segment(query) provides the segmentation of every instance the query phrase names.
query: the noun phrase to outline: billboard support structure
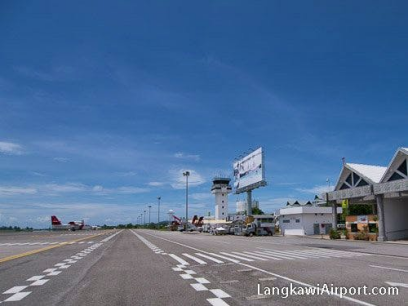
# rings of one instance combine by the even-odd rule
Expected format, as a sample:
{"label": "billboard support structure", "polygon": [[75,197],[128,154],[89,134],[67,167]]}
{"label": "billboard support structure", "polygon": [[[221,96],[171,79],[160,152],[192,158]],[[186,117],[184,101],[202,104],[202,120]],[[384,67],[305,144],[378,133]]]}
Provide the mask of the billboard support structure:
{"label": "billboard support structure", "polygon": [[253,215],[252,214],[252,190],[248,190],[247,193],[247,216]]}

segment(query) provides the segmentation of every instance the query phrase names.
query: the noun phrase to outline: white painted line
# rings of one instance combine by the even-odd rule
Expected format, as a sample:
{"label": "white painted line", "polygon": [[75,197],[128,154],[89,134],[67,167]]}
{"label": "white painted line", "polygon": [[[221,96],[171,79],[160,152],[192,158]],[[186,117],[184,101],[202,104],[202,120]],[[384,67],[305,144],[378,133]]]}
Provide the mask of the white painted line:
{"label": "white painted line", "polygon": [[53,266],[60,267],[58,266],[63,266],[67,263],[58,263]]}
{"label": "white painted line", "polygon": [[[256,254],[254,255],[270,259],[277,260],[282,260],[282,258],[279,258],[267,255],[257,251],[252,251],[254,252],[243,252],[245,253]],[[292,260],[294,259],[289,259]],[[261,254],[258,254],[259,253]]]}
{"label": "white painted line", "polygon": [[183,271],[183,269],[176,267],[178,268],[173,267],[173,269],[172,267],[173,271],[179,272]]}
{"label": "white painted line", "polygon": [[233,259],[230,258],[225,256],[220,255],[213,253],[208,253],[211,255],[222,258],[226,260],[230,261],[234,263],[239,263],[240,261]]}
{"label": "white painted line", "polygon": [[193,256],[186,253],[181,254],[184,255],[184,256],[189,258],[195,261],[200,264],[206,264],[206,262],[198,258]]}
{"label": "white painted line", "polygon": [[[248,264],[243,263],[239,263],[239,265],[248,267],[270,275],[275,276],[279,278],[284,279],[290,282],[293,282],[300,285],[310,287],[317,288],[315,289],[319,290],[319,288],[306,283],[289,278],[281,275],[264,270]],[[207,253],[206,251],[184,244],[168,239],[158,236],[152,234],[148,234],[148,235],[173,243],[196,251],[197,252],[202,252]],[[361,305],[370,306],[375,306],[375,305],[353,298],[346,296],[342,296],[342,297],[338,294],[332,294],[331,297],[335,296],[335,297],[344,299],[357,303]],[[206,300],[210,302],[213,299],[208,299]]]}
{"label": "white painted line", "polygon": [[63,265],[65,266],[60,266],[60,269],[66,269],[70,267],[72,265]]}
{"label": "white painted line", "polygon": [[241,269],[237,270],[237,272],[250,272],[254,270],[251,269]]}
{"label": "white painted line", "polygon": [[295,259],[308,259],[304,257],[294,256],[293,255],[289,256],[289,254],[282,254],[280,251],[279,253],[274,251],[263,251],[262,253],[268,254],[274,256],[284,259],[294,260]]}
{"label": "white painted line", "polygon": [[205,284],[209,284],[210,283],[207,279],[200,277],[202,278],[195,278],[195,279],[198,283]]}
{"label": "white painted line", "polygon": [[180,276],[184,279],[194,279],[192,278],[194,277],[189,274],[180,274]]}
{"label": "white painted line", "polygon": [[307,259],[306,257],[298,256],[299,255],[294,255],[290,253],[282,251],[278,251],[274,250],[275,251],[264,251],[265,253],[277,256],[284,256],[284,258],[289,257],[295,258],[298,259]]}
{"label": "white painted line", "polygon": [[194,253],[199,256],[213,261],[220,264],[225,263],[222,261],[217,259],[204,254],[198,253]]}
{"label": "white painted line", "polygon": [[49,268],[51,269],[47,269],[42,272],[47,273],[53,272],[57,270],[57,268],[51,268],[53,269]]}
{"label": "white painted line", "polygon": [[44,279],[36,281],[29,286],[41,286],[48,282],[50,280],[48,279]]}
{"label": "white painted line", "polygon": [[249,258],[250,258],[263,261],[267,261],[267,259],[255,256],[242,253],[238,252],[231,252],[238,255],[245,256]]}
{"label": "white painted line", "polygon": [[20,292],[28,287],[29,286],[17,286],[13,287],[10,289],[2,293],[5,294],[12,294]]}
{"label": "white painted line", "polygon": [[324,253],[322,253],[318,251],[309,250],[307,251],[302,251],[301,253],[302,255],[306,255],[310,256],[309,255],[315,258],[330,258],[334,256]]}
{"label": "white painted line", "polygon": [[52,272],[48,274],[46,275],[48,276],[55,276],[60,274],[61,273],[63,272],[61,271],[54,271],[56,272]]}
{"label": "white painted line", "polygon": [[21,292],[17,293],[8,298],[9,299],[4,300],[4,302],[19,301],[21,300],[30,294],[32,292]]}
{"label": "white painted line", "polygon": [[244,257],[232,254],[231,254],[224,252],[220,252],[220,254],[226,255],[236,258],[240,259],[245,261],[252,262],[255,260]]}
{"label": "white painted line", "polygon": [[194,274],[196,274],[196,272],[192,270],[185,270],[184,272],[191,275]]}
{"label": "white painted line", "polygon": [[119,232],[114,233],[114,234],[109,236],[106,238],[100,241],[102,242],[106,242],[108,241],[123,231],[124,230],[120,230]]}
{"label": "white painted line", "polygon": [[195,283],[193,284],[189,284],[197,291],[208,291],[208,288],[203,285],[204,284],[199,283]]}
{"label": "white painted line", "polygon": [[404,283],[389,282],[385,282],[389,285],[392,286],[396,287],[394,286],[408,288],[408,284]]}
{"label": "white painted line", "polygon": [[176,255],[172,254],[170,254],[168,255],[177,261],[181,264],[186,266],[190,264],[184,260]]}
{"label": "white painted line", "polygon": [[408,273],[408,270],[401,269],[388,267],[379,266],[373,265],[368,265],[371,267],[375,268],[384,269],[396,271]]}
{"label": "white painted line", "polygon": [[220,298],[210,298],[206,300],[213,306],[229,306],[229,304],[225,302],[225,301]]}
{"label": "white painted line", "polygon": [[40,275],[38,276],[34,276],[26,280],[27,281],[37,281],[42,279],[46,276],[44,275]]}
{"label": "white painted line", "polygon": [[[306,283],[299,281],[271,272],[265,270],[248,264],[240,263],[240,265],[245,266],[264,273],[267,274],[286,280],[290,282],[295,283],[302,286],[307,287],[315,288],[317,291],[322,290],[322,288],[316,287],[307,283]],[[374,306],[376,305],[372,304],[356,299],[346,296],[340,296],[340,294],[336,294],[334,293],[330,295],[332,296],[336,296],[336,297],[357,303],[361,305],[370,306]]]}
{"label": "white painted line", "polygon": [[[319,255],[317,254],[313,254],[307,253],[303,251],[285,251],[280,253],[288,254],[293,257],[298,256],[308,258],[319,258]],[[269,252],[273,252],[275,251],[271,251]]]}
{"label": "white painted line", "polygon": [[211,292],[218,298],[227,298],[231,297],[231,296],[222,290],[220,289],[211,289],[210,292]]}
{"label": "white painted line", "polygon": [[179,264],[176,266],[182,269],[185,269],[187,267],[184,265]]}

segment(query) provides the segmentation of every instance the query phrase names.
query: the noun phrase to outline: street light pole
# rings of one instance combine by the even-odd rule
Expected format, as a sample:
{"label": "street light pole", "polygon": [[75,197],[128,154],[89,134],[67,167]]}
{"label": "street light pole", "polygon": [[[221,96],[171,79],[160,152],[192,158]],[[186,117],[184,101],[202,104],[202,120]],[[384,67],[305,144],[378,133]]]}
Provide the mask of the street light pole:
{"label": "street light pole", "polygon": [[189,171],[185,171],[184,173],[183,171],[183,176],[187,177],[186,178],[186,221],[185,230],[187,230],[188,218],[188,178],[190,174],[190,172]]}
{"label": "street light pole", "polygon": [[160,221],[160,203],[161,197],[159,197],[161,196],[157,197],[158,201],[158,225]]}
{"label": "street light pole", "polygon": [[149,205],[148,208],[149,215],[148,220],[150,225],[150,213],[151,205]]}
{"label": "street light pole", "polygon": [[146,210],[144,210],[144,225],[146,222],[145,223],[146,219],[145,221],[146,214]]}

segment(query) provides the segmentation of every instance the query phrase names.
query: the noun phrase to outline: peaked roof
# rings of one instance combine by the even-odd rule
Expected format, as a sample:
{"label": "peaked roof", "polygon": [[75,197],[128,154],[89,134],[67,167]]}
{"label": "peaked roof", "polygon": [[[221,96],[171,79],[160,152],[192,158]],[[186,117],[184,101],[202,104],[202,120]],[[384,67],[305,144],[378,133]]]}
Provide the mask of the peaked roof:
{"label": "peaked roof", "polygon": [[404,156],[407,156],[408,154],[408,148],[400,147],[396,152],[393,157],[390,163],[387,168],[387,171],[385,171],[381,179],[381,182],[385,182],[389,177],[395,169],[394,168],[394,164],[397,162],[401,163],[401,157],[403,161]]}
{"label": "peaked roof", "polygon": [[359,164],[348,163],[346,164],[349,168],[349,169],[355,172],[359,175],[367,179],[372,183],[379,183],[380,181],[387,169],[387,167],[371,165]]}
{"label": "peaked roof", "polygon": [[336,184],[334,190],[338,190],[348,175],[349,171],[354,172],[365,180],[370,184],[379,183],[382,177],[386,171],[387,167],[378,166],[372,165],[361,164],[349,163],[345,163],[342,168]]}

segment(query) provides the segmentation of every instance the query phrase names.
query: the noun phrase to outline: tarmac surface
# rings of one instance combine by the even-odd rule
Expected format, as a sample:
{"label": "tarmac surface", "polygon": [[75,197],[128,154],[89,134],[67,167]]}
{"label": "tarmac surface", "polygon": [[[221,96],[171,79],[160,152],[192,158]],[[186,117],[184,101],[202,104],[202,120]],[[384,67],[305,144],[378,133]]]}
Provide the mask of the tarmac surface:
{"label": "tarmac surface", "polygon": [[[153,231],[149,230],[116,230],[112,231],[92,231],[0,234],[0,304],[25,305],[183,305],[401,305],[408,305],[408,246],[395,244],[322,240],[291,237],[261,237],[213,236],[206,234]],[[375,287],[385,291],[396,288],[398,295],[374,295],[371,290]],[[351,290],[343,297],[340,291],[331,295],[321,289],[334,290],[335,286]],[[317,290],[313,296],[309,290]],[[363,294],[364,287],[368,295]]]}

